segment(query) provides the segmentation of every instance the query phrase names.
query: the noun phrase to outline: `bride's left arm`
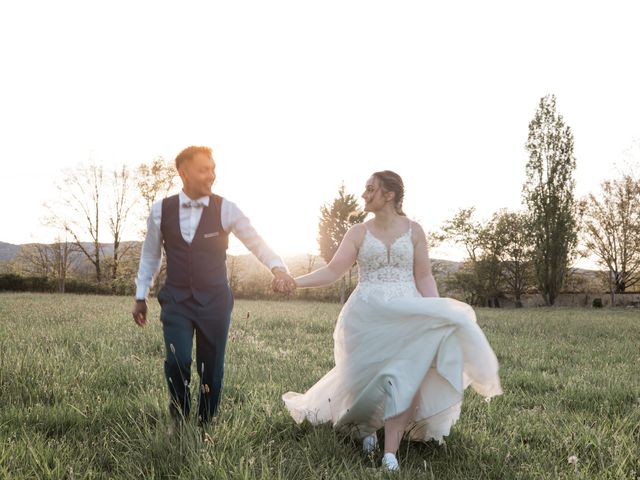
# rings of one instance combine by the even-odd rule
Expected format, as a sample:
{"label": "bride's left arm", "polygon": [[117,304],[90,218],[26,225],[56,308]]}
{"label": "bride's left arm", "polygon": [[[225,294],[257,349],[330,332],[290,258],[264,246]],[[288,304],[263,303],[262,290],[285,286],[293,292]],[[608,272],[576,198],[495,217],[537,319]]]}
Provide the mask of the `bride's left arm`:
{"label": "bride's left arm", "polygon": [[426,236],[421,226],[413,221],[413,232],[412,239],[414,243],[414,275],[417,289],[421,293],[423,297],[439,297],[439,295],[435,279],[432,273]]}

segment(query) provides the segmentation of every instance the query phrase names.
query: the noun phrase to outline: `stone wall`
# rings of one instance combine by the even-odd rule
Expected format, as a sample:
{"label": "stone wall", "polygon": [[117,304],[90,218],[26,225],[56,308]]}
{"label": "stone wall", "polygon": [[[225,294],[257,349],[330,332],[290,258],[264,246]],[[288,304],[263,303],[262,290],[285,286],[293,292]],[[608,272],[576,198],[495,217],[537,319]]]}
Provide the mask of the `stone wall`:
{"label": "stone wall", "polygon": [[[600,298],[604,307],[610,306],[611,300],[611,295],[607,292],[602,293],[563,293],[559,295],[554,305],[558,307],[591,307],[594,298]],[[640,308],[640,293],[626,293],[624,294],[616,294],[615,307],[633,307]],[[545,306],[542,296],[538,294],[528,294],[522,296],[522,302],[524,307],[538,307]],[[501,299],[501,306],[506,307],[514,307],[515,303],[510,299]]]}

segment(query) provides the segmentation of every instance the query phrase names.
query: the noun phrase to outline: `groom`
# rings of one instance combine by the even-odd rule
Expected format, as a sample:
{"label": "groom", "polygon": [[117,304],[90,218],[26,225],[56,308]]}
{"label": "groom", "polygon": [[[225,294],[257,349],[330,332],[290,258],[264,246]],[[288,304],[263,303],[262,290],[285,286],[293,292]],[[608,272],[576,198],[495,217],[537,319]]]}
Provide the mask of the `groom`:
{"label": "groom", "polygon": [[217,412],[223,381],[224,355],[233,303],[226,270],[226,252],[229,232],[233,233],[274,275],[272,286],[276,291],[293,291],[295,284],[281,258],[273,252],[252,226],[248,219],[235,204],[210,192],[216,176],[211,148],[192,146],[181,151],[174,161],[184,187],[178,194],[164,199],[153,204],[147,224],[148,228],[142,251],[136,283],[136,298],[132,313],[134,321],[141,327],[145,326],[147,311],[146,296],[161,265],[163,246],[167,259],[167,279],[157,296],[160,304],[166,355],[164,369],[170,396],[170,411],[175,420],[185,417],[190,413],[190,388],[193,334],[196,339],[196,368],[201,381],[198,411],[200,423],[207,423]]}

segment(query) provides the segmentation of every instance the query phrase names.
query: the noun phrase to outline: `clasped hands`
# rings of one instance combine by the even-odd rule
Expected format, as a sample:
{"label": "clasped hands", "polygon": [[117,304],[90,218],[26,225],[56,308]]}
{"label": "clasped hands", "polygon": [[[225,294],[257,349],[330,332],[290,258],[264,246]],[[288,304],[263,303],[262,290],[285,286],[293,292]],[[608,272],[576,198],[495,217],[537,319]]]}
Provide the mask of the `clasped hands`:
{"label": "clasped hands", "polygon": [[272,281],[272,288],[274,292],[289,294],[296,290],[297,285],[293,277],[286,272],[275,268],[272,271],[274,277]]}

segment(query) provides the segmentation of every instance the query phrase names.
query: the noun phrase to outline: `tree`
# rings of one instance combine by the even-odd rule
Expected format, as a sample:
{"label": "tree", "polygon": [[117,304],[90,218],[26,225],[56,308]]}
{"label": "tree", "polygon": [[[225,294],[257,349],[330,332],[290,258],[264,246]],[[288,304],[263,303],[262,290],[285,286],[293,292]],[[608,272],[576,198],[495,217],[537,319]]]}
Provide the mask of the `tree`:
{"label": "tree", "polygon": [[469,258],[472,262],[476,262],[480,253],[481,243],[479,236],[482,226],[472,218],[476,209],[472,207],[466,209],[462,208],[450,219],[446,221],[442,227],[443,234],[439,239],[453,242],[453,243],[462,245],[465,249]]}
{"label": "tree", "polygon": [[484,303],[482,288],[478,279],[477,263],[480,252],[479,231],[481,227],[473,218],[476,209],[472,207],[466,209],[462,208],[450,219],[446,221],[441,228],[442,232],[438,239],[440,241],[446,241],[461,245],[465,248],[467,254],[467,258],[462,264],[459,270],[453,274],[453,279],[447,280],[447,288],[455,290],[460,290],[465,296],[466,302],[475,305]]}
{"label": "tree", "polygon": [[75,244],[69,243],[66,239],[62,241],[59,236],[53,244],[42,244],[38,243],[23,245],[18,252],[15,259],[15,263],[16,271],[30,275],[49,279],[53,278],[56,282],[58,286],[58,292],[63,293],[65,292],[66,279],[71,268],[77,260],[79,252]]}
{"label": "tree", "polygon": [[530,284],[532,244],[529,232],[529,225],[526,215],[522,213],[510,212],[503,210],[494,215],[495,229],[495,234],[503,239],[500,258],[502,276],[508,293],[512,294],[517,308],[523,307],[521,298]]}
{"label": "tree", "polygon": [[108,219],[109,228],[113,239],[113,250],[110,264],[111,268],[111,277],[114,290],[118,276],[118,272],[121,257],[125,255],[132,244],[130,243],[122,244],[123,232],[126,230],[128,217],[131,210],[135,205],[136,199],[133,195],[133,184],[129,169],[123,165],[122,167],[112,172],[110,194],[110,207]]}
{"label": "tree", "polygon": [[574,197],[574,182],[575,159],[573,153],[574,144],[573,133],[556,112],[556,100],[554,95],[547,95],[541,99],[535,115],[529,126],[529,133],[526,148],[530,155],[526,167],[526,180],[523,187],[523,198],[528,210],[533,246],[533,264],[538,287],[547,305],[553,305],[563,284],[569,264],[577,243],[577,224]]}
{"label": "tree", "polygon": [[592,194],[588,195],[584,203],[585,207],[583,225],[584,243],[589,252],[596,256],[600,264],[608,270],[610,282],[611,304],[615,305],[615,294],[624,293],[626,289],[640,282],[640,182],[629,175],[624,175],[619,179],[604,181],[601,185],[601,190],[599,198]]}
{"label": "tree", "polygon": [[[77,247],[92,264],[95,270],[95,276],[98,283],[102,282],[102,263],[103,257],[100,242],[100,235],[102,224],[102,193],[104,180],[103,167],[92,161],[90,164],[65,171],[62,183],[58,184],[59,198],[60,205],[47,207],[52,214],[51,223],[61,226],[73,239]],[[81,241],[81,235],[89,235],[91,248]]]}
{"label": "tree", "polygon": [[484,225],[473,219],[475,208],[471,208],[461,209],[449,220],[444,223],[440,239],[452,242],[463,246],[467,252],[468,258],[454,275],[453,280],[448,282],[448,286],[454,289],[462,290],[465,294],[467,302],[476,305],[500,307],[499,299],[502,295],[499,258],[501,246],[501,240],[494,235],[494,226],[492,222]]}
{"label": "tree", "polygon": [[486,300],[489,307],[500,308],[500,298],[504,297],[504,278],[502,272],[502,259],[504,248],[506,241],[506,237],[502,231],[498,230],[498,214],[494,214],[490,221],[480,228],[478,239],[480,243],[482,253],[477,265],[478,277],[481,280]]}
{"label": "tree", "polygon": [[474,208],[459,210],[451,219],[446,221],[441,229],[443,233],[434,237],[461,245],[465,248],[468,256],[459,270],[448,283],[451,288],[463,291],[468,302],[476,305],[500,307],[501,299],[505,297],[505,293],[511,293],[514,297],[517,306],[522,306],[521,297],[528,285],[529,258],[531,250],[525,215],[501,210],[494,214],[488,222],[482,223],[473,220]]}
{"label": "tree", "polygon": [[307,263],[305,273],[311,273],[314,269],[315,264],[318,256],[312,253],[307,253],[306,255],[307,259]]}
{"label": "tree", "polygon": [[66,280],[70,270],[77,260],[79,251],[76,245],[69,242],[58,237],[54,243],[49,246],[50,255],[53,265],[53,269],[58,286],[58,293],[65,293]]}
{"label": "tree", "polygon": [[45,244],[34,243],[30,244],[21,245],[15,257],[15,262],[16,271],[30,275],[48,278],[52,271],[52,264],[48,250]]}
{"label": "tree", "polygon": [[[366,216],[366,212],[359,211],[357,201],[355,195],[346,193],[343,183],[338,190],[338,195],[331,204],[326,204],[322,206],[320,210],[321,214],[319,224],[318,245],[319,243],[320,254],[327,264],[329,263],[337,251],[338,247],[347,231],[353,225],[362,222]],[[340,303],[346,302],[346,275],[341,278],[340,293]]]}
{"label": "tree", "polygon": [[[177,172],[173,164],[165,161],[163,157],[159,156],[149,164],[141,163],[137,169],[137,186],[144,205],[146,207],[143,213],[144,218],[146,219],[151,209],[152,204],[160,198],[166,197],[175,185],[175,180],[177,176]],[[144,233],[146,233],[146,225]]]}

